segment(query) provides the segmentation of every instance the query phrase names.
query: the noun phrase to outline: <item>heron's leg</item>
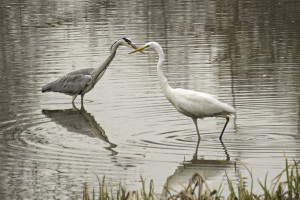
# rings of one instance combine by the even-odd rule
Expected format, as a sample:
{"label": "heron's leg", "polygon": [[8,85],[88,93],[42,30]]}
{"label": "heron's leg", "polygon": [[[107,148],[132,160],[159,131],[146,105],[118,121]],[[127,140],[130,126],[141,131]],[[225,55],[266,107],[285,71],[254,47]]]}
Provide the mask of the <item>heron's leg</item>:
{"label": "heron's leg", "polygon": [[76,98],[78,95],[76,93],[74,96],[73,94],[72,101],[73,105]]}
{"label": "heron's leg", "polygon": [[197,122],[197,118],[192,118],[194,122],[198,136],[198,142],[199,142],[201,138],[200,135],[198,128]]}
{"label": "heron's leg", "polygon": [[219,117],[226,118],[226,121],[220,136],[219,139],[222,140],[222,136],[225,130],[230,118],[228,116],[224,115],[216,115],[216,117]]}
{"label": "heron's leg", "polygon": [[83,107],[83,102],[84,94],[81,94],[81,107]]}
{"label": "heron's leg", "polygon": [[73,101],[72,104],[72,108],[75,112],[77,109],[75,105]]}

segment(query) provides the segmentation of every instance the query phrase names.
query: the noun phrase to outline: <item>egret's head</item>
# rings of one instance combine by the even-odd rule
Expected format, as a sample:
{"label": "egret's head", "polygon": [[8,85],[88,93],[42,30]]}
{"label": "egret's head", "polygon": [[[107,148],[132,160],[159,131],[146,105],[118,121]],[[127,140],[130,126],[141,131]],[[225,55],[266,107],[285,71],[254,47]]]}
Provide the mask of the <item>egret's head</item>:
{"label": "egret's head", "polygon": [[[133,43],[130,38],[127,38],[125,37],[121,39],[123,45],[134,49],[138,49],[138,47],[134,44]],[[141,53],[145,53],[141,50],[140,51]]]}

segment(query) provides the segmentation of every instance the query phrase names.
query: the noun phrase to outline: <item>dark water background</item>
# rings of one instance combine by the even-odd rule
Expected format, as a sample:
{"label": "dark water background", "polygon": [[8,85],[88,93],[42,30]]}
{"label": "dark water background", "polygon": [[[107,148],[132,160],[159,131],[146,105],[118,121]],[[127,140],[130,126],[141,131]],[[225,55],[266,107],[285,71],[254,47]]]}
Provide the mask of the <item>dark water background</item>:
{"label": "dark water background", "polygon": [[[155,191],[159,194],[167,180],[172,187],[181,188],[175,183],[185,183],[194,172],[203,172],[211,188],[217,188],[222,181],[225,195],[227,189],[225,171],[234,182],[238,177],[234,167],[234,161],[242,161],[252,170],[254,179],[254,191],[262,193],[256,179],[263,180],[268,171],[269,183],[284,167],[284,154],[290,160],[300,158],[300,92],[299,19],[300,7],[298,1],[267,0],[239,1],[220,0],[210,1],[95,1],[75,0],[11,1],[1,0],[0,6],[0,199],[80,199],[84,181],[92,188],[97,188],[96,174],[100,177],[106,176],[107,184],[117,184],[121,181],[129,189],[137,189],[141,187],[140,175],[155,182]],[[55,93],[42,94],[40,90],[43,85],[71,71],[88,67],[97,67],[109,54],[109,48],[118,39],[125,36],[130,37],[139,47],[150,40],[161,43],[166,55],[164,70],[171,86],[211,93],[235,108],[237,112],[233,115],[224,135],[222,144],[217,138],[224,123],[224,119],[210,118],[198,121],[202,138],[198,152],[194,157],[197,137],[192,120],[178,113],[164,97],[157,78],[156,70],[157,54],[147,50],[145,55],[135,54],[128,56],[128,47],[120,47],[116,57],[104,76],[92,91],[85,96],[84,109],[80,110],[80,101],[76,101],[77,109],[71,107],[71,97]],[[242,173],[248,186],[251,180],[242,166],[236,170]]]}

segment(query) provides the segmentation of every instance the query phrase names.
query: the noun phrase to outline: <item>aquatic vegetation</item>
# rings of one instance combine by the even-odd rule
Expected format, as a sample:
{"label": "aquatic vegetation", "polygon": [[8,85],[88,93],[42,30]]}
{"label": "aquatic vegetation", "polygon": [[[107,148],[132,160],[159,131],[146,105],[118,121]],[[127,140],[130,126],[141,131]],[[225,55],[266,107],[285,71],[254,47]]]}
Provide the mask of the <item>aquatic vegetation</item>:
{"label": "aquatic vegetation", "polygon": [[[248,200],[300,200],[300,174],[299,169],[300,165],[300,161],[295,161],[291,164],[285,159],[286,166],[271,182],[271,187],[267,188],[267,182],[268,174],[266,174],[263,184],[259,179],[258,183],[263,190],[263,194],[253,194],[252,190],[253,188],[253,180],[251,171],[241,162],[236,162],[248,171],[251,179],[250,190],[247,189],[243,180],[241,173],[238,173],[238,179],[237,183],[233,183],[226,173],[229,195],[226,197],[222,196],[222,183],[217,190],[210,190],[203,174],[196,173],[190,178],[187,186],[180,191],[175,193],[176,194],[171,193],[172,189],[165,186],[166,196],[162,196],[154,193],[154,184],[152,179],[149,184],[148,193],[145,184],[145,180],[141,176],[142,189],[133,191],[128,191],[119,183],[117,191],[113,191],[111,186],[109,191],[108,187],[105,183],[105,177],[100,181],[99,177],[97,176],[99,187],[99,193],[97,198],[93,188],[92,195],[89,194],[87,184],[84,184],[83,197],[84,200],[125,200],[129,199],[142,200],[154,200],[158,199],[175,200],[217,200],[224,199],[233,200],[237,199]],[[285,174],[286,180],[283,180]]]}
{"label": "aquatic vegetation", "polygon": [[154,194],[154,185],[152,179],[150,182],[149,189],[148,193],[146,190],[145,183],[145,179],[141,178],[142,185],[142,189],[134,191],[128,191],[123,187],[121,183],[118,184],[117,191],[113,191],[113,187],[112,185],[108,191],[108,187],[106,183],[105,185],[105,176],[103,177],[102,182],[100,180],[98,176],[97,177],[99,187],[99,191],[98,198],[96,198],[95,190],[93,188],[92,195],[89,194],[87,185],[85,182],[84,186],[83,195],[83,200],[97,200],[95,199],[102,200],[119,200],[136,199],[151,200],[158,199],[158,196]]}

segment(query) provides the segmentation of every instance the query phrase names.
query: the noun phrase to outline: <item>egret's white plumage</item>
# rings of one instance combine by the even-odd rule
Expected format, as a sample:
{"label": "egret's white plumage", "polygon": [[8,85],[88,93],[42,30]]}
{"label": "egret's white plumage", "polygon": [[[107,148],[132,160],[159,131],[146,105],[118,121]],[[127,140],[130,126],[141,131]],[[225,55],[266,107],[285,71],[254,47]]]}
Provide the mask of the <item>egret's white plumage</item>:
{"label": "egret's white plumage", "polygon": [[228,115],[235,112],[235,109],[227,104],[223,103],[209,94],[178,88],[174,89],[169,85],[167,80],[163,73],[163,69],[162,68],[164,59],[164,55],[163,51],[161,47],[158,43],[154,42],[149,42],[143,46],[131,52],[132,53],[144,49],[148,47],[153,48],[157,52],[159,56],[159,60],[157,66],[157,71],[160,83],[163,91],[166,97],[172,105],[176,108],[178,112],[182,113],[182,114],[192,118],[195,124],[199,140],[200,139],[200,135],[197,124],[197,119],[199,118],[201,119],[207,117],[221,117],[226,118],[226,122],[219,138],[222,139],[222,136],[229,120]]}

